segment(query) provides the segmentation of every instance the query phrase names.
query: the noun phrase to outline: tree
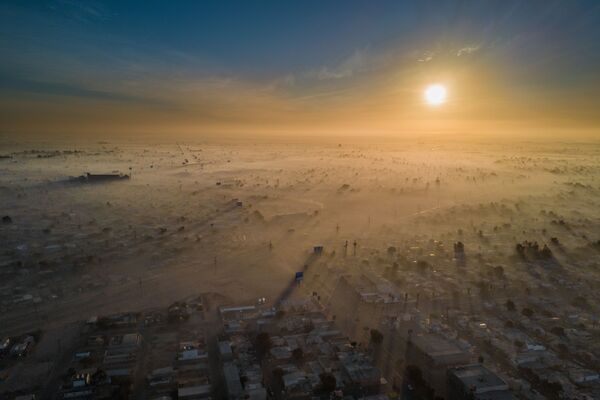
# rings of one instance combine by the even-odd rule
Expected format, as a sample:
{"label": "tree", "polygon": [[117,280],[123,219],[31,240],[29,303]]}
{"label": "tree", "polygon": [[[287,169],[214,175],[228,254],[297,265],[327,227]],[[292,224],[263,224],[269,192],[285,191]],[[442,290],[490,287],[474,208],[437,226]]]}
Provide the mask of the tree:
{"label": "tree", "polygon": [[409,382],[410,382],[415,386],[420,386],[424,384],[424,382],[421,369],[417,366],[413,365],[408,365],[405,372]]}
{"label": "tree", "polygon": [[302,361],[304,357],[303,350],[300,348],[296,348],[292,351],[292,355],[295,361],[300,362]]}
{"label": "tree", "polygon": [[456,258],[463,257],[465,254],[465,250],[464,245],[461,241],[457,241],[459,242],[454,243],[453,247],[454,253]]}
{"label": "tree", "polygon": [[283,388],[284,384],[283,377],[285,373],[283,369],[279,367],[276,367],[272,372],[274,380],[277,384],[278,385]]}
{"label": "tree", "polygon": [[268,333],[264,332],[262,332],[257,335],[256,340],[257,344],[257,348],[260,354],[266,354],[270,349],[272,344],[271,339]]}
{"label": "tree", "polygon": [[336,379],[334,375],[330,373],[321,373],[319,377],[320,377],[321,389],[323,391],[326,393],[330,393],[334,391],[337,387],[337,383]]}
{"label": "tree", "polygon": [[563,358],[564,358],[568,357],[569,353],[569,349],[567,345],[563,343],[559,343],[557,347],[559,356]]}
{"label": "tree", "polygon": [[540,258],[545,259],[549,259],[553,258],[553,254],[552,252],[547,245],[544,245],[543,249],[540,252]]}
{"label": "tree", "polygon": [[574,298],[571,304],[576,307],[578,307],[584,309],[588,308],[589,306],[589,304],[588,299],[582,296],[578,296]]}
{"label": "tree", "polygon": [[493,270],[496,277],[499,278],[503,278],[504,276],[504,268],[501,266],[495,266]]}
{"label": "tree", "polygon": [[392,274],[395,276],[397,273],[398,272],[399,266],[398,262],[393,262],[392,267]]}
{"label": "tree", "polygon": [[533,316],[534,312],[529,308],[523,308],[521,314],[529,318]]}
{"label": "tree", "polygon": [[371,339],[370,339],[372,343],[378,345],[382,343],[384,338],[382,333],[376,329],[371,329],[370,334]]}
{"label": "tree", "polygon": [[516,306],[514,302],[510,299],[506,301],[505,305],[508,311],[513,312],[516,310]]}
{"label": "tree", "polygon": [[566,336],[564,328],[560,326],[556,326],[552,328],[550,330],[554,335],[563,337]]}
{"label": "tree", "polygon": [[516,252],[519,256],[524,258],[525,254],[525,250],[524,246],[519,243],[517,243],[515,247]]}

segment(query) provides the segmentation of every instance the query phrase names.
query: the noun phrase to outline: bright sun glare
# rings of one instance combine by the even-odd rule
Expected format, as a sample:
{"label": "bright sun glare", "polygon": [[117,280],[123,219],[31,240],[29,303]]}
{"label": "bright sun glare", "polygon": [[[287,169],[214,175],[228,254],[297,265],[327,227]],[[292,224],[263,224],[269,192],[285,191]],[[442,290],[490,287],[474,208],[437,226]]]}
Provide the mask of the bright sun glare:
{"label": "bright sun glare", "polygon": [[438,84],[432,84],[426,88],[424,95],[427,103],[432,106],[436,106],[440,105],[446,101],[447,93],[445,86]]}

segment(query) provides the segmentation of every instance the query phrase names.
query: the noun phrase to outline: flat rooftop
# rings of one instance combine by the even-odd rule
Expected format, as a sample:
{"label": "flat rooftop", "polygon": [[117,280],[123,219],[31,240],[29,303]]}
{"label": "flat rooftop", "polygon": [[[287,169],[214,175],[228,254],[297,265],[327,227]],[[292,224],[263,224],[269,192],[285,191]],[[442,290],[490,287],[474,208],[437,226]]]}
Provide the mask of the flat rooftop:
{"label": "flat rooftop", "polygon": [[457,344],[450,340],[438,335],[432,334],[425,334],[411,337],[412,343],[422,351],[426,353],[433,358],[453,355],[468,354],[461,348]]}
{"label": "flat rooftop", "polygon": [[477,399],[510,399],[512,396],[509,391],[509,386],[496,374],[480,364],[472,364],[451,369],[448,373],[459,380],[464,386],[475,394]]}

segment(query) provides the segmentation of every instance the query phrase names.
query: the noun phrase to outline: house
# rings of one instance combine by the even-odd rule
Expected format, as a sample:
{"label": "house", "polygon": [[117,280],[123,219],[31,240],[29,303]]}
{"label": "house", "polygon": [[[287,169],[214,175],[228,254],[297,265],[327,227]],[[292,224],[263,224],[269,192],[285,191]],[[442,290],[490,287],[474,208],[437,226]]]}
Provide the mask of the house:
{"label": "house", "polygon": [[210,385],[197,385],[195,386],[182,387],[178,389],[178,399],[192,400],[208,398],[210,397],[211,388]]}
{"label": "house", "polygon": [[579,368],[574,368],[569,370],[568,374],[571,381],[577,384],[584,384],[594,382],[598,382],[600,379],[600,375],[596,372]]}
{"label": "house", "polygon": [[364,354],[356,352],[351,352],[346,354],[342,353],[338,356],[341,358],[341,370],[343,373],[343,380],[345,384],[345,390],[350,392],[354,391],[358,393],[367,394],[377,394],[381,383],[381,373]]}

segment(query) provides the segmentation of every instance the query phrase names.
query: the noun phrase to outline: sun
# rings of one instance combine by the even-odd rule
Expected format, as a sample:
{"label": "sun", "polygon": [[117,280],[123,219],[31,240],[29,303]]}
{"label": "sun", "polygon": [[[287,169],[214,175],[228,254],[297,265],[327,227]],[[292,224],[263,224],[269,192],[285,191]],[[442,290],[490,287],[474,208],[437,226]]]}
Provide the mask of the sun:
{"label": "sun", "polygon": [[427,103],[432,106],[438,106],[442,104],[446,101],[447,95],[447,91],[445,86],[441,84],[432,84],[425,89],[424,96]]}

